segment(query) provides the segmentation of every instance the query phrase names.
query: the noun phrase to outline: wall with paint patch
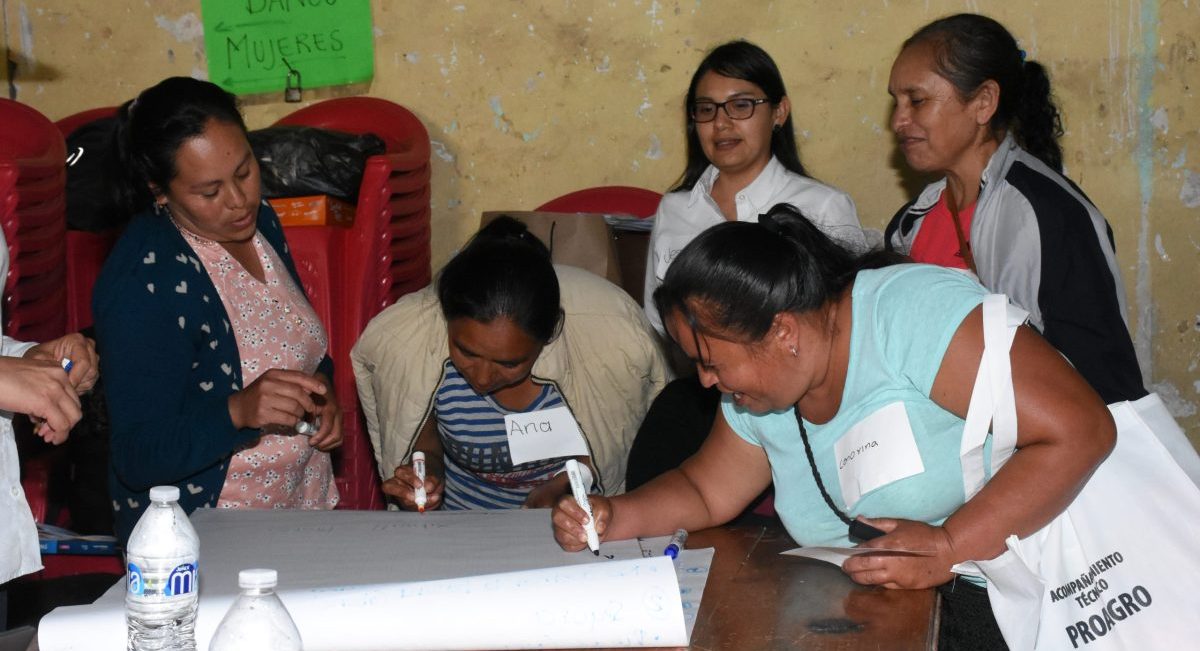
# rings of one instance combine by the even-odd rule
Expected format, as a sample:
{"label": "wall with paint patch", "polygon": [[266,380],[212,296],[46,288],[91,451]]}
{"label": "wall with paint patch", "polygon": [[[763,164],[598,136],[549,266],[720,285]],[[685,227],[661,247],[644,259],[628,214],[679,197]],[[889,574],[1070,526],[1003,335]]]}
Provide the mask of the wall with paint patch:
{"label": "wall with paint patch", "polygon": [[[1194,87],[1200,80],[1196,35],[1200,33],[1200,0],[1108,0],[1083,3],[1049,3],[1036,0],[863,0],[839,4],[809,0],[734,3],[705,0],[374,1],[376,75],[367,92],[405,104],[424,120],[434,142],[434,264],[443,263],[473,230],[482,210],[530,208],[575,188],[622,183],[665,190],[683,170],[683,100],[690,74],[707,48],[739,36],[762,44],[779,62],[791,93],[803,159],[814,175],[851,193],[867,226],[881,227],[911,192],[913,180],[904,178],[888,132],[887,75],[898,45],[914,28],[939,15],[963,10],[989,13],[1008,25],[1031,56],[1048,65],[1065,114],[1067,171],[1105,212],[1113,228],[1129,300],[1129,320],[1147,376],[1198,442],[1200,437],[1200,279],[1200,122]],[[0,71],[9,94],[56,119],[86,108],[117,104],[165,75],[207,75],[197,0],[0,0],[10,70]],[[251,127],[263,126],[295,107],[274,96],[248,98],[246,112]],[[326,88],[304,94],[308,101],[352,91]]]}

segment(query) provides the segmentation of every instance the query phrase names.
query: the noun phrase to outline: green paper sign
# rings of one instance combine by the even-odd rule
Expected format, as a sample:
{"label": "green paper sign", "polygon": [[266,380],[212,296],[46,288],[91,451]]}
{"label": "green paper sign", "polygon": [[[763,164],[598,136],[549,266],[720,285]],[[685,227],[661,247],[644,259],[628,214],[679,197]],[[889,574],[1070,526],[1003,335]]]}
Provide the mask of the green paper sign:
{"label": "green paper sign", "polygon": [[201,0],[210,80],[236,95],[277,91],[288,87],[289,66],[300,74],[300,85],[305,88],[369,81],[373,75],[373,39],[370,0]]}

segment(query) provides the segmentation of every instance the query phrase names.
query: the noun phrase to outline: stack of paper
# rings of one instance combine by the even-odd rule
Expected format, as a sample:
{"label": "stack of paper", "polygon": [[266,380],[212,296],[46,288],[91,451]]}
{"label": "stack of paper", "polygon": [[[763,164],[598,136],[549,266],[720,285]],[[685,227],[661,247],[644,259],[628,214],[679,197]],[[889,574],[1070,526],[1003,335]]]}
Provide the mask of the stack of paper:
{"label": "stack of paper", "polygon": [[[237,594],[236,573],[248,567],[270,567],[280,571],[280,595],[300,630],[306,650],[501,649],[687,645],[712,558],[712,550],[687,551],[675,563],[663,556],[644,558],[636,540],[602,544],[600,558],[588,553],[567,554],[553,542],[547,510],[440,513],[269,511],[204,511],[192,515],[201,540],[201,597],[196,629],[198,648],[206,648],[213,631]],[[122,581],[92,605],[59,608],[42,620],[39,633],[40,650],[121,648],[125,640]]]}

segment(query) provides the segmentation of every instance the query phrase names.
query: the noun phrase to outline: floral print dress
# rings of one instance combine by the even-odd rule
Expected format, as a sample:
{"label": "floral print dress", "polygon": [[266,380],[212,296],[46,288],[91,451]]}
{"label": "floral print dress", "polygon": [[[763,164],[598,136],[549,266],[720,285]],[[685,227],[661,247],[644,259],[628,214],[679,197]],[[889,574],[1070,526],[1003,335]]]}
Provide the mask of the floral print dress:
{"label": "floral print dress", "polygon": [[[303,292],[292,279],[278,255],[257,231],[253,238],[254,247],[264,273],[264,281],[258,281],[219,244],[179,228],[208,273],[228,314],[238,347],[244,386],[248,386],[266,371],[277,368],[313,374],[327,350],[327,337],[323,326]],[[233,456],[218,503],[218,508],[268,508],[331,509],[337,504],[339,497],[333,478],[330,456],[310,446],[308,438],[297,434],[292,427],[270,426],[263,429],[263,434],[254,445],[237,451]]]}

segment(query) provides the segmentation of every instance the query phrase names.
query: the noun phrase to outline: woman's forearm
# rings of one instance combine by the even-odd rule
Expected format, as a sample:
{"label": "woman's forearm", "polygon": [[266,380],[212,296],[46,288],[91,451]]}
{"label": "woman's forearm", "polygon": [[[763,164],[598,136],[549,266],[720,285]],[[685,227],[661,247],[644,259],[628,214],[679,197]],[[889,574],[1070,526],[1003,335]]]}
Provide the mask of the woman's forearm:
{"label": "woman's forearm", "polygon": [[1006,538],[1011,535],[1025,537],[1041,529],[1068,506],[1099,464],[1111,450],[1111,441],[1115,440],[1115,428],[1110,420],[1093,424],[1096,435],[1092,444],[1070,446],[1060,443],[1037,443],[1018,449],[982,490],[947,519],[943,525],[952,540],[957,561],[991,559],[1004,551]]}

